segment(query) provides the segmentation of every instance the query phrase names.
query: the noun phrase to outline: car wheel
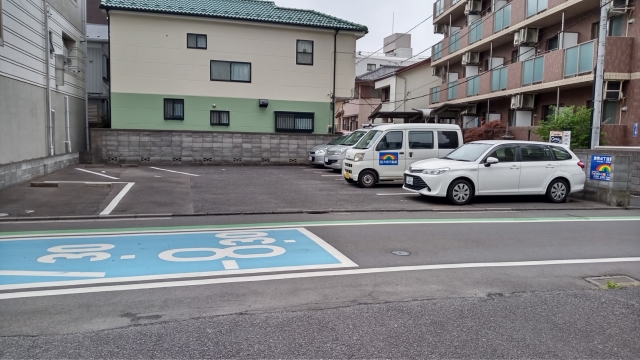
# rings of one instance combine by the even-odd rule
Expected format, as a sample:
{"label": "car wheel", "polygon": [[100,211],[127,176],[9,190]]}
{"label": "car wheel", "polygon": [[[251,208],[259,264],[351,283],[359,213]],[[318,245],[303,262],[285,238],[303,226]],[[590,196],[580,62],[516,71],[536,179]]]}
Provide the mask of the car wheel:
{"label": "car wheel", "polygon": [[550,184],[547,190],[546,194],[549,200],[554,203],[563,203],[567,200],[569,193],[569,188],[565,180],[559,179],[554,179]]}
{"label": "car wheel", "polygon": [[453,182],[448,188],[447,197],[450,202],[456,205],[466,205],[471,201],[473,194],[472,188],[471,184],[466,180],[460,179]]}
{"label": "car wheel", "polygon": [[376,174],[372,171],[370,170],[366,170],[362,172],[361,172],[358,177],[358,183],[360,187],[367,188],[371,188],[375,186],[377,182],[377,178]]}

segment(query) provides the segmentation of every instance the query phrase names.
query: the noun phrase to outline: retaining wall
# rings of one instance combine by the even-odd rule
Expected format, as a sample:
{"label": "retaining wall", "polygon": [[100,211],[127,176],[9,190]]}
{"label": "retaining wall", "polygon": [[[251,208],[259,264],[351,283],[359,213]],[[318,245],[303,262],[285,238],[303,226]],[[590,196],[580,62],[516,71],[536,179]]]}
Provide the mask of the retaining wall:
{"label": "retaining wall", "polygon": [[79,159],[78,153],[70,153],[56,156],[27,160],[21,162],[17,162],[6,164],[0,164],[0,190],[10,186],[26,182],[38,177],[60,170],[67,166],[78,163]]}

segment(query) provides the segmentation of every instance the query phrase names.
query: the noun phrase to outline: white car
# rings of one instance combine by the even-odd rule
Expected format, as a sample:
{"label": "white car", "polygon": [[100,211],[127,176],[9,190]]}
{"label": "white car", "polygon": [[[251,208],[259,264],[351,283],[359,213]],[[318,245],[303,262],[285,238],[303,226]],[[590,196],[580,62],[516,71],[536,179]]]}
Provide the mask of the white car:
{"label": "white car", "polygon": [[491,195],[546,195],[550,201],[557,203],[565,202],[570,193],[583,191],[586,178],[583,162],[579,160],[575,154],[563,146],[539,142],[495,140],[493,141],[478,141],[465,144],[443,158],[420,161],[411,165],[404,175],[404,189],[426,196],[447,197],[450,202],[457,205],[467,205],[474,196]]}

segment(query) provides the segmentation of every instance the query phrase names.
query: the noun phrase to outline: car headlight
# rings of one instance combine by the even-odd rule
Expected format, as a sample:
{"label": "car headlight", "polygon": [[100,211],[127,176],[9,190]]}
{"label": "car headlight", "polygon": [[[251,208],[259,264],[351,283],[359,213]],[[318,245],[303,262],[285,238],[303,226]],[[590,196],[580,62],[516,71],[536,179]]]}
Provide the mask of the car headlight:
{"label": "car headlight", "polygon": [[423,170],[422,172],[423,174],[432,175],[441,175],[451,169],[447,168],[441,168],[439,169],[431,169]]}
{"label": "car headlight", "polygon": [[365,154],[363,153],[357,153],[356,155],[355,153],[354,160],[352,161],[357,162],[363,161],[364,157]]}

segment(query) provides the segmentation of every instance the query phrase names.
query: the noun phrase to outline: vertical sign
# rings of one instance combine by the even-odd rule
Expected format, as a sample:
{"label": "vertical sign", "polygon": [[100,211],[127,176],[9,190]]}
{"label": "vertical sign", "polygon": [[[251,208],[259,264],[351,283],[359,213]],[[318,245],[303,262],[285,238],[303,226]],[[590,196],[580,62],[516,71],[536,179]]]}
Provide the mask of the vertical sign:
{"label": "vertical sign", "polygon": [[634,123],[633,130],[633,137],[638,137],[638,123]]}
{"label": "vertical sign", "polygon": [[562,142],[562,143],[565,147],[569,148],[571,144],[571,131],[563,131]]}
{"label": "vertical sign", "polygon": [[611,155],[591,155],[590,180],[607,181],[611,181],[612,159]]}

